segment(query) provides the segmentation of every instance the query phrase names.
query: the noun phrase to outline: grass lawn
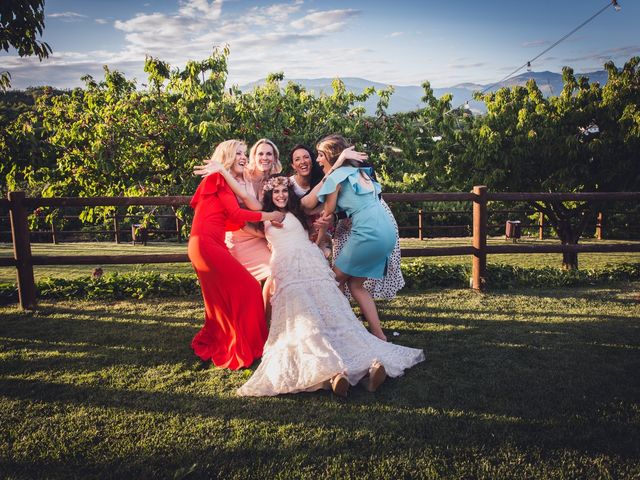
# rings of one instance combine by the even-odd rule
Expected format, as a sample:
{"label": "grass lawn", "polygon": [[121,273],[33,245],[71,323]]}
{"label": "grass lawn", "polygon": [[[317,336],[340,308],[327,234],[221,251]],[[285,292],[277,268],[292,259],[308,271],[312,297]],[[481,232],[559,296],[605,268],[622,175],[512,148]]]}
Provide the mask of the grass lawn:
{"label": "grass lawn", "polygon": [[22,313],[14,307],[0,307],[0,478],[299,478],[486,478],[608,478],[640,478],[640,282],[618,286],[544,290],[526,290],[481,294],[465,289],[405,293],[392,301],[379,303],[384,327],[395,342],[425,349],[427,360],[399,378],[387,381],[375,395],[356,388],[345,401],[323,392],[253,399],[235,397],[234,391],[252,372],[201,368],[188,344],[202,322],[203,310],[199,297],[121,302],[42,302],[37,313]]}
{"label": "grass lawn", "polygon": [[[186,243],[150,243],[146,246],[105,242],[85,242],[83,243],[61,243],[57,245],[42,243],[32,243],[32,254],[37,255],[116,255],[150,253],[186,253]],[[562,254],[502,254],[488,256],[488,263],[536,267],[561,267]],[[640,253],[587,253],[579,255],[580,268],[598,268],[606,266],[640,262]],[[193,273],[191,265],[187,263],[168,264],[118,265],[101,266],[105,272],[126,272]],[[36,280],[46,277],[60,277],[71,278],[91,275],[93,268],[100,265],[65,265],[61,266],[34,266],[34,273]],[[426,240],[410,239],[401,239],[401,245],[406,248],[420,248],[471,245],[471,238],[439,238]],[[471,256],[449,256],[445,257],[424,257],[425,262],[435,264],[471,264]],[[0,267],[0,282],[14,283],[16,280],[14,267]],[[521,239],[520,244],[557,244],[559,240],[551,239],[540,240],[530,237]],[[12,244],[0,243],[0,257],[13,256]],[[504,237],[489,238],[489,244],[505,244]],[[595,243],[604,241],[585,239],[582,243]],[[622,241],[606,240],[607,243],[628,243],[631,241]]]}

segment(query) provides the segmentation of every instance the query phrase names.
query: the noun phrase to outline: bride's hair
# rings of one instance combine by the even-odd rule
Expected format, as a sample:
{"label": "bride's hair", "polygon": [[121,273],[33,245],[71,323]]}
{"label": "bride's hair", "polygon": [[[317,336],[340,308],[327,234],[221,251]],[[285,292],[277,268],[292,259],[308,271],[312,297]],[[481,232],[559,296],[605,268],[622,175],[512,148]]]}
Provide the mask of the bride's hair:
{"label": "bride's hair", "polygon": [[[286,183],[288,190],[288,201],[286,206],[286,210],[294,215],[300,222],[305,229],[308,230],[307,220],[305,215],[302,210],[299,198],[298,198],[293,189],[292,184],[288,177],[282,174],[274,174],[269,177],[269,181],[266,183],[277,183],[275,182],[270,182],[271,179],[281,178],[286,179]],[[268,212],[277,210],[278,208],[273,201],[273,188],[264,191],[263,206],[263,211]],[[279,184],[285,182],[276,182]]]}

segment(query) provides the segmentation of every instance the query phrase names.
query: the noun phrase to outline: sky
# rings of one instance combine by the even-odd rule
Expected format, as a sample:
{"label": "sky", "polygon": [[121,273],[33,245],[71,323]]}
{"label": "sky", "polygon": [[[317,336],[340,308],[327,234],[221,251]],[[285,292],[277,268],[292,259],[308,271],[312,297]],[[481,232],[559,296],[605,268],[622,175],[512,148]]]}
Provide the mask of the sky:
{"label": "sky", "polygon": [[[242,85],[261,79],[274,72],[284,72],[285,79],[355,77],[392,85],[419,85],[427,79],[435,87],[445,87],[467,82],[482,84],[497,82],[536,56],[611,2],[607,0],[386,0],[270,0],[46,0],[44,39],[54,52],[41,62],[34,58],[19,58],[14,50],[0,53],[0,70],[11,72],[13,88],[46,85],[62,88],[82,86],[81,76],[90,74],[97,80],[103,79],[103,65],[122,72],[144,89],[146,78],[143,68],[145,56],[149,55],[167,62],[173,67],[183,67],[188,60],[204,60],[217,45],[230,47],[228,84]],[[618,67],[633,56],[640,55],[640,0],[619,0],[620,12],[611,6],[567,39],[532,63],[531,70],[560,72],[563,66],[571,66],[577,74],[601,70],[604,63],[612,59]]]}

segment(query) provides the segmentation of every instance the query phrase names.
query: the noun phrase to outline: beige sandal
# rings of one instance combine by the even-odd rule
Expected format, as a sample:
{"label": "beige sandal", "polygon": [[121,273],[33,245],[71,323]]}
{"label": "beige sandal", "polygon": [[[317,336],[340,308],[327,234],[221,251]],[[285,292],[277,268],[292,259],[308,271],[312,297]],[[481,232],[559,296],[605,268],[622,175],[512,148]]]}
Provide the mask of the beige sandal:
{"label": "beige sandal", "polygon": [[336,396],[345,397],[347,396],[349,388],[349,382],[347,378],[344,374],[340,373],[336,375],[331,379],[331,388],[333,392]]}

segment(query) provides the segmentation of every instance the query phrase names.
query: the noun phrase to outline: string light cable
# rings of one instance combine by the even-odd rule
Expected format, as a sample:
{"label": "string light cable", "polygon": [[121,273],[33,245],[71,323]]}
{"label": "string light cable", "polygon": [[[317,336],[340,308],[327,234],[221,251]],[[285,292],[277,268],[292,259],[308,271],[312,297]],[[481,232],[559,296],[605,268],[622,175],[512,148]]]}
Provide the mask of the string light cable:
{"label": "string light cable", "polygon": [[[618,0],[611,0],[606,5],[586,20],[566,34],[543,51],[533,58],[529,60],[500,80],[484,88],[479,94],[483,94],[495,86],[507,80],[524,68],[530,69],[533,62],[565,40],[592,21],[610,7],[614,7],[615,11],[620,11],[621,7],[618,2]],[[462,108],[469,108],[468,100],[465,103],[449,110],[443,114],[443,116]]]}

